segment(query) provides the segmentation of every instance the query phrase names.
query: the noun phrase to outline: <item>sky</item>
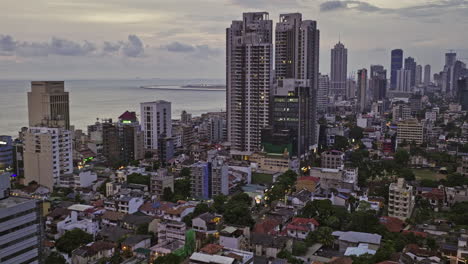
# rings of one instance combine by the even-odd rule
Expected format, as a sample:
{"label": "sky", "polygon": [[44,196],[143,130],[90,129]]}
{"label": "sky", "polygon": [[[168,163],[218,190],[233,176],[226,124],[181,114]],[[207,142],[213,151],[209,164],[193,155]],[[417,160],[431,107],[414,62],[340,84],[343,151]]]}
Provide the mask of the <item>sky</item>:
{"label": "sky", "polygon": [[1,0],[0,19],[0,79],[54,79],[58,80],[77,79],[162,78],[225,78],[225,30],[233,20],[241,20],[243,12],[266,11],[270,13],[270,18],[276,24],[280,13],[301,12],[304,19],[316,20],[321,33],[320,50],[320,70],[324,75],[330,72],[330,50],[339,38],[348,49],[349,73],[376,63],[389,67],[391,49],[403,48],[405,57],[413,56],[419,64],[432,64],[433,72],[443,67],[444,53],[454,49],[468,64],[468,0],[239,0],[17,0]]}

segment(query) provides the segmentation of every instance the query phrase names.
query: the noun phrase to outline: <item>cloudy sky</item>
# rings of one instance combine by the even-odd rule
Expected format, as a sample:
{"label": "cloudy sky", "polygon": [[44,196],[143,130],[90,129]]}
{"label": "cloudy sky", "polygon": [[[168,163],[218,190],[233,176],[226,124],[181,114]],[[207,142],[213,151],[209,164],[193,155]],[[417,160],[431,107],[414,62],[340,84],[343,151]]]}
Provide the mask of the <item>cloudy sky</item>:
{"label": "cloudy sky", "polygon": [[353,71],[371,64],[382,64],[388,67],[390,50],[394,48],[403,48],[406,56],[413,56],[420,64],[430,64],[438,70],[442,67],[444,53],[451,49],[457,50],[461,58],[468,58],[468,0],[289,0],[68,0],[1,0],[0,19],[0,79],[35,79],[150,78],[224,78],[225,29],[233,19],[240,19],[243,11],[268,11],[275,24],[280,13],[291,12],[302,12],[305,19],[317,20],[321,33],[321,46],[320,69],[322,73],[329,73],[330,48],[337,42],[339,35],[348,48],[349,58],[349,70]]}

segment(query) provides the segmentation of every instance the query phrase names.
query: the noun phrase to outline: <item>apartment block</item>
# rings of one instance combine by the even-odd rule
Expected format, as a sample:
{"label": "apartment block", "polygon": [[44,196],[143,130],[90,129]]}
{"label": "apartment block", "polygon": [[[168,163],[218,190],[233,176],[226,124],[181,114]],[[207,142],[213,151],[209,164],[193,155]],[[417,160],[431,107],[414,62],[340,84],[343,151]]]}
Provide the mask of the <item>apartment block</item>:
{"label": "apartment block", "polygon": [[410,217],[412,213],[415,203],[415,196],[413,191],[413,186],[407,184],[403,178],[399,178],[396,183],[391,183],[389,187],[389,196],[388,215],[392,217],[396,217],[400,219],[404,220]]}

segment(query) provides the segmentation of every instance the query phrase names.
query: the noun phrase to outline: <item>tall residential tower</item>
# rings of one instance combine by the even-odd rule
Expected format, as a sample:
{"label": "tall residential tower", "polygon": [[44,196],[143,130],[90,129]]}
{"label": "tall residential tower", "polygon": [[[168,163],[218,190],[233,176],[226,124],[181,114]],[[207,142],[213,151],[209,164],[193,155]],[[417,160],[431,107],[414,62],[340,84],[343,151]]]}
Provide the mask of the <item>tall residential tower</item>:
{"label": "tall residential tower", "polygon": [[403,67],[403,50],[399,49],[395,49],[391,51],[391,84],[390,86],[393,90],[397,88],[397,71],[402,69]]}
{"label": "tall residential tower", "polygon": [[254,12],[252,13],[244,13],[242,20],[232,22],[231,26],[226,31],[227,52],[226,65],[226,101],[228,133],[228,140],[231,144],[232,150],[245,151],[254,151],[260,149],[261,137],[261,129],[269,125],[269,111],[270,93],[273,80],[272,67],[273,69],[273,45],[272,40],[273,28],[273,24],[267,12]]}

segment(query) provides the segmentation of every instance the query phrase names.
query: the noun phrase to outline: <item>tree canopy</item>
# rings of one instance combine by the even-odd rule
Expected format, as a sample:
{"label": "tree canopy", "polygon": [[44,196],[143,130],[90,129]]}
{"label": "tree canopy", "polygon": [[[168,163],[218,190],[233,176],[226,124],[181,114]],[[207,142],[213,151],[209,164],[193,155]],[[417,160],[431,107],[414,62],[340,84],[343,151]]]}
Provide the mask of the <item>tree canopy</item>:
{"label": "tree canopy", "polygon": [[81,246],[89,243],[93,241],[93,236],[80,229],[74,229],[70,231],[66,231],[64,235],[57,240],[56,245],[57,249],[62,252],[69,254],[71,254],[72,251]]}

